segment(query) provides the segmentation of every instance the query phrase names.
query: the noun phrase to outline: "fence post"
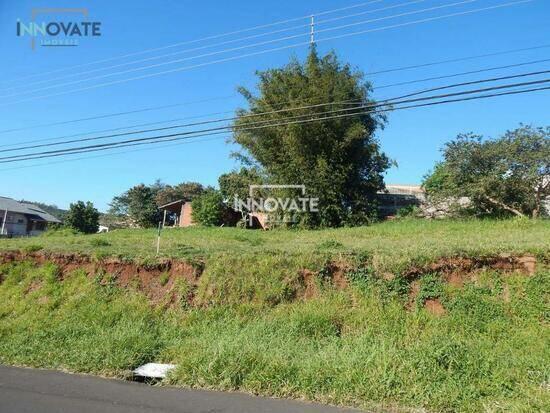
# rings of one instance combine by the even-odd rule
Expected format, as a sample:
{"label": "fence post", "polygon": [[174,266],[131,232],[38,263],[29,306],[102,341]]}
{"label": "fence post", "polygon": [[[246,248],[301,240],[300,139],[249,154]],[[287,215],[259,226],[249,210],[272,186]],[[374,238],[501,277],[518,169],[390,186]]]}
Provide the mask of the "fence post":
{"label": "fence post", "polygon": [[157,247],[156,254],[158,257],[160,250],[160,241],[162,225],[162,222],[159,221],[158,230],[157,243]]}

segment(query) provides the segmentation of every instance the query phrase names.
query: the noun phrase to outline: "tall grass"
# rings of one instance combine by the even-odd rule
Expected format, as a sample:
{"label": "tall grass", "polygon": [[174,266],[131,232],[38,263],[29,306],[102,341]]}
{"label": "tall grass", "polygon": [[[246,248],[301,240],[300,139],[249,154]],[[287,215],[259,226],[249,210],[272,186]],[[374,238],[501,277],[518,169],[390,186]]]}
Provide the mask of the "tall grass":
{"label": "tall grass", "polygon": [[[390,271],[396,272],[413,264],[432,261],[439,257],[459,254],[474,255],[529,252],[550,258],[550,220],[495,220],[435,221],[406,219],[393,222],[386,222],[366,227],[331,229],[312,231],[284,230],[262,231],[233,228],[206,228],[164,229],[161,239],[161,257],[207,261],[221,254],[236,256],[248,255],[265,256],[278,253],[291,257],[297,262],[313,265],[324,257],[339,257],[354,254],[369,257],[379,272]],[[88,235],[77,235],[64,233],[36,238],[20,239],[0,239],[0,250],[29,249],[64,253],[73,252],[87,254],[101,258],[108,256],[116,256],[133,259],[138,261],[156,259],[156,230],[127,229],[114,231],[106,234]]]}
{"label": "tall grass", "polygon": [[[205,275],[196,306],[174,305],[168,308],[155,306],[137,291],[120,288],[104,276],[88,277],[80,270],[62,277],[54,264],[37,267],[28,263],[0,265],[0,362],[119,376],[145,362],[153,361],[177,363],[178,367],[169,380],[171,384],[248,392],[284,397],[294,397],[372,409],[395,408],[401,409],[424,408],[430,411],[515,411],[520,412],[549,411],[550,344],[549,315],[550,272],[542,268],[535,276],[481,272],[476,281],[459,288],[437,283],[433,276],[424,281],[426,297],[438,296],[448,310],[444,316],[431,315],[418,303],[410,308],[405,307],[407,299],[397,284],[386,285],[369,276],[355,277],[347,289],[338,292],[319,279],[319,295],[309,300],[297,299],[288,294],[294,281],[287,270],[297,257],[275,255],[258,259],[249,281],[237,274],[238,261],[224,273],[221,263]],[[254,263],[251,255],[244,262]]]}

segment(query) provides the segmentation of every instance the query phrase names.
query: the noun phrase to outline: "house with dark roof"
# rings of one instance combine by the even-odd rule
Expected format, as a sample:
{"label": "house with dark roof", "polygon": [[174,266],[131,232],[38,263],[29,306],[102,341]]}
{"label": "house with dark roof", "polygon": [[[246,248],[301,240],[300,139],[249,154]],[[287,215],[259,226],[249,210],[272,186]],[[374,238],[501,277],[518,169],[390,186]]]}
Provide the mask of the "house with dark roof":
{"label": "house with dark roof", "polygon": [[53,216],[35,205],[27,203],[19,202],[10,198],[0,196],[0,236],[16,237],[19,236],[31,236],[38,235],[46,230],[49,223],[62,223],[59,219]]}

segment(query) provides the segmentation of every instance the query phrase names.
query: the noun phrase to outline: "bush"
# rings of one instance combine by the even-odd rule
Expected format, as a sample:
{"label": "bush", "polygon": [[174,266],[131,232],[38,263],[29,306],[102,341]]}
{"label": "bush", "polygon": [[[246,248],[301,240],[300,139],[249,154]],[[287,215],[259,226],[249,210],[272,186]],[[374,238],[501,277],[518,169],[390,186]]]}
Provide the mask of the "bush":
{"label": "bush", "polygon": [[91,240],[90,241],[90,245],[95,247],[110,246],[111,244],[111,243],[104,239],[100,238],[95,238]]}
{"label": "bush", "polygon": [[401,208],[397,211],[396,216],[399,218],[419,217],[421,214],[421,210],[418,206],[414,205],[408,205],[408,206]]}
{"label": "bush", "polygon": [[73,204],[70,204],[70,208],[65,221],[68,226],[81,232],[89,234],[98,232],[99,226],[99,211],[95,208],[91,202],[79,201]]}
{"label": "bush", "polygon": [[223,199],[220,191],[210,190],[195,198],[192,202],[192,217],[194,221],[204,226],[218,226],[222,224],[226,207],[223,202]]}

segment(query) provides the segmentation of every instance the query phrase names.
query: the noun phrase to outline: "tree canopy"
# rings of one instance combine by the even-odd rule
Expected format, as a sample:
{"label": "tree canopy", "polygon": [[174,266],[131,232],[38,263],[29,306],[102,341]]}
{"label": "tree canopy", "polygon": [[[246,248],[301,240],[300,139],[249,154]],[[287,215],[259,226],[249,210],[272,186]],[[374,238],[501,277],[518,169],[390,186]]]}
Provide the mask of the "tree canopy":
{"label": "tree canopy", "polygon": [[75,203],[71,203],[65,218],[65,224],[70,227],[87,234],[97,232],[99,228],[99,218],[100,214],[91,202],[78,201]]}
{"label": "tree canopy", "polygon": [[246,199],[249,195],[249,191],[250,185],[257,184],[261,184],[263,181],[260,171],[256,168],[248,168],[242,167],[241,169],[220,175],[218,179],[221,194],[226,202],[231,203],[235,196],[241,199]]}
{"label": "tree canopy", "polygon": [[122,194],[113,198],[109,212],[117,216],[127,216],[131,220],[133,224],[142,227],[154,227],[161,219],[161,215],[158,209],[155,198],[159,189],[154,186],[148,186],[141,184],[133,187]]}
{"label": "tree canopy", "polygon": [[515,130],[509,131],[501,138],[484,140],[482,136],[470,134],[462,135],[446,144],[443,151],[443,161],[437,164],[433,172],[425,177],[423,185],[429,197],[436,199],[454,199],[467,196],[470,200],[470,208],[476,215],[485,215],[502,216],[509,215],[538,217],[543,211],[543,204],[550,195],[550,127],[536,128],[529,126],[523,126]]}
{"label": "tree canopy", "polygon": [[[367,105],[375,103],[370,97],[371,88],[360,72],[354,71],[348,64],[341,64],[334,52],[320,58],[313,47],[304,64],[295,59],[283,68],[259,72],[258,96],[243,88],[239,89],[248,102],[249,110],[238,110],[233,140],[244,149],[237,155],[242,161],[260,167],[270,184],[305,184],[309,196],[319,198],[319,212],[306,214],[301,218],[310,226],[336,226],[348,224],[363,224],[374,212],[374,201],[376,192],[383,187],[383,173],[390,167],[390,161],[380,148],[374,132],[385,124],[385,116],[374,113],[361,113],[354,116],[320,120],[306,123],[291,123],[288,118],[301,116],[300,120],[349,114],[350,103]],[[252,126],[259,121],[279,125],[259,128]],[[316,107],[303,108],[303,106],[320,105]]]}
{"label": "tree canopy", "polygon": [[168,185],[160,184],[155,198],[157,205],[161,206],[181,199],[188,201],[191,201],[195,198],[203,193],[205,189],[202,184],[195,182],[183,182],[174,186]]}
{"label": "tree canopy", "polygon": [[174,186],[165,184],[158,180],[151,185],[140,184],[135,186],[118,196],[114,197],[110,205],[110,211],[102,218],[106,221],[114,223],[114,226],[125,226],[132,225],[142,227],[155,227],[162,218],[162,215],[158,207],[180,199],[191,201],[205,192],[206,188],[201,184],[196,182],[182,182]]}
{"label": "tree canopy", "polygon": [[223,201],[222,195],[219,191],[211,189],[210,188],[192,201],[192,217],[194,221],[204,226],[218,226],[224,223],[224,215],[227,208]]}

